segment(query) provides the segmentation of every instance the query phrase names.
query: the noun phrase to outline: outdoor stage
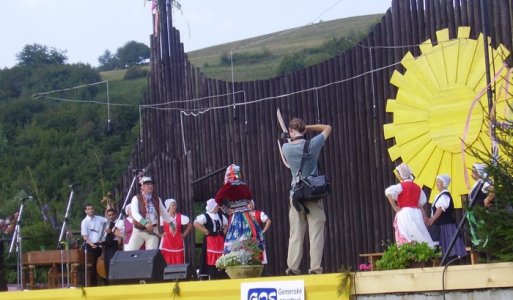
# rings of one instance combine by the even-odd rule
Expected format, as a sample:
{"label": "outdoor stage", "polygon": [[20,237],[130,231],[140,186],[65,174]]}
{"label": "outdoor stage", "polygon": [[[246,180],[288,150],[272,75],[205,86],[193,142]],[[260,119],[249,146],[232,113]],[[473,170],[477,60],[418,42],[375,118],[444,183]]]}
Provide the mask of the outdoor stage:
{"label": "outdoor stage", "polygon": [[[221,299],[256,299],[241,295],[241,288],[256,290],[269,290],[268,286],[273,285],[278,291],[278,296],[266,300],[295,299],[321,300],[336,299],[348,299],[347,296],[337,297],[337,286],[340,279],[340,274],[314,275],[278,277],[266,277],[250,279],[199,281],[179,282],[180,294],[174,296],[173,290],[176,286],[175,282],[153,284],[123,285],[99,287],[41,290],[6,292],[0,293],[0,300],[23,300],[34,299],[71,300],[75,299],[80,300],[114,299],[135,300],[182,299],[188,300]],[[400,293],[408,293],[408,298],[421,297],[425,300],[426,294],[441,300],[442,291],[446,290],[448,299],[454,299],[459,297],[450,297],[455,292],[469,294],[492,293],[499,291],[500,295],[492,294],[494,299],[511,299],[513,295],[513,263],[496,263],[494,264],[485,264],[454,266],[447,267],[444,273],[444,267],[411,269],[388,271],[378,271],[356,272],[355,277],[354,294],[364,298],[370,297],[374,299],[382,297],[396,295]],[[304,286],[304,298],[297,294],[279,292],[295,285]]]}

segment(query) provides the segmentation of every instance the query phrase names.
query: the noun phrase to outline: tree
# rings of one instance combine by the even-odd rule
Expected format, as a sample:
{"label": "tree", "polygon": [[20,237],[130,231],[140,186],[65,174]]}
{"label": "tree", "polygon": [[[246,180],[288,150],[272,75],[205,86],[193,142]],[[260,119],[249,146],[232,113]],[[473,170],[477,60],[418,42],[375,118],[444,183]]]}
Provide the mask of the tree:
{"label": "tree", "polygon": [[119,65],[122,67],[128,67],[133,65],[142,63],[144,60],[149,59],[150,55],[150,48],[145,44],[133,41],[129,41],[123,46],[117,49],[117,53],[116,54],[119,60]]}
{"label": "tree", "polygon": [[23,47],[22,51],[15,55],[18,62],[17,66],[30,66],[44,64],[59,64],[63,65],[67,60],[66,51],[55,49],[57,48],[50,48],[44,45],[33,43],[35,44],[28,45],[28,44]]}
{"label": "tree", "polygon": [[[498,156],[494,156],[489,152],[480,152],[475,149],[472,153],[487,162],[487,172],[493,184],[493,191],[495,198],[491,206],[485,209],[479,207],[475,208],[475,213],[478,220],[477,233],[477,237],[481,242],[477,249],[486,253],[494,260],[503,261],[513,261],[513,156],[513,119],[494,121],[495,127],[496,140],[501,150]],[[513,111],[513,107],[511,105],[508,110]]]}
{"label": "tree", "polygon": [[107,49],[106,49],[103,55],[99,56],[98,59],[100,66],[98,69],[101,71],[105,71],[112,70],[116,69],[120,67],[119,59],[116,55],[112,53]]}

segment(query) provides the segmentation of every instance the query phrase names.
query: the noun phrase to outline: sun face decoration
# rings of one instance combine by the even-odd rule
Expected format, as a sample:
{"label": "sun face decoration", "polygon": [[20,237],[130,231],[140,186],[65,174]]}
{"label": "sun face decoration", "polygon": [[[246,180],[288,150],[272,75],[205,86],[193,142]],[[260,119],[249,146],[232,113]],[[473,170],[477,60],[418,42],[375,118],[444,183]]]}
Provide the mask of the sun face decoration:
{"label": "sun face decoration", "polygon": [[[449,40],[449,29],[437,31],[437,44],[433,46],[430,40],[425,41],[420,47],[422,55],[415,59],[411,53],[407,53],[401,62],[406,70],[404,74],[395,71],[390,82],[398,88],[396,99],[388,99],[386,111],[393,114],[393,123],[384,124],[385,139],[395,138],[395,145],[388,149],[392,162],[400,158],[409,165],[416,177],[416,182],[432,189],[430,202],[437,193],[435,183],[437,174],[447,174],[453,178],[449,188],[454,200],[455,207],[461,207],[460,195],[468,194],[470,186],[465,176],[465,169],[470,168],[478,159],[465,153],[466,145],[479,150],[490,151],[491,141],[487,117],[488,109],[483,40],[482,34],[478,40],[469,39],[470,27],[459,27],[458,32],[458,39]],[[496,50],[489,46],[491,72],[495,89],[495,108],[497,119],[505,118],[511,114],[506,105],[511,99],[512,91],[507,91],[513,82],[511,74],[502,62],[510,53],[504,46],[500,45]]]}

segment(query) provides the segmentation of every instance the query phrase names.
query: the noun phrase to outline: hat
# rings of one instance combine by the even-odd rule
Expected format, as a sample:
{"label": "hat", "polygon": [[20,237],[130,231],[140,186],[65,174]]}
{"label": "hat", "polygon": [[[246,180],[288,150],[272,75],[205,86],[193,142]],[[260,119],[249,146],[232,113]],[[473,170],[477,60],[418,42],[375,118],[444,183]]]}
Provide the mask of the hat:
{"label": "hat", "polygon": [[217,206],[217,201],[216,203],[215,199],[212,198],[210,199],[206,202],[206,206],[205,208],[207,212],[212,213],[213,213],[216,206]]}
{"label": "hat", "polygon": [[445,174],[441,174],[436,177],[436,179],[440,180],[443,184],[443,185],[446,189],[449,185],[451,181],[451,180],[450,176]]}
{"label": "hat", "polygon": [[176,200],[171,198],[172,199],[169,199],[165,200],[165,204],[164,202],[166,210],[169,210],[169,208],[173,202],[174,203],[176,204],[177,202]]}
{"label": "hat", "polygon": [[140,183],[142,184],[149,183],[153,183],[153,181],[151,177],[145,176],[141,178]]}

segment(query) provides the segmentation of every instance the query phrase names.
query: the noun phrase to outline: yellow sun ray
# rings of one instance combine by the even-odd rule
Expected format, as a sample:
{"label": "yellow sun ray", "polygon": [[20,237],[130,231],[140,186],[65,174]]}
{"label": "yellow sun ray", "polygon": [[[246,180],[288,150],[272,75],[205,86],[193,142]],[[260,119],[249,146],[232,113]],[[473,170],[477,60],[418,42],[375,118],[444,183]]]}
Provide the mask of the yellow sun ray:
{"label": "yellow sun ray", "polygon": [[[406,71],[402,75],[399,71],[394,72],[390,82],[398,88],[396,98],[387,100],[386,111],[393,114],[393,122],[383,126],[385,139],[394,138],[395,144],[387,150],[392,161],[399,159],[408,164],[416,176],[416,182],[432,189],[431,200],[437,193],[435,186],[435,177],[440,174],[448,174],[453,179],[450,188],[456,207],[461,207],[460,196],[469,193],[464,171],[469,169],[473,163],[480,161],[467,152],[467,145],[478,151],[489,153],[491,148],[489,125],[487,120],[488,100],[485,92],[486,84],[483,43],[483,35],[479,36],[477,40],[469,38],[471,27],[459,27],[457,40],[450,40],[448,29],[437,31],[437,45],[432,45],[431,40],[427,40],[419,46],[422,55],[416,58],[409,52],[400,60]],[[511,52],[501,44],[494,50],[488,38],[492,73],[497,72],[494,92],[498,100],[495,108],[497,120],[512,120],[513,113],[506,104],[513,102],[513,75],[503,65],[503,61]]]}

